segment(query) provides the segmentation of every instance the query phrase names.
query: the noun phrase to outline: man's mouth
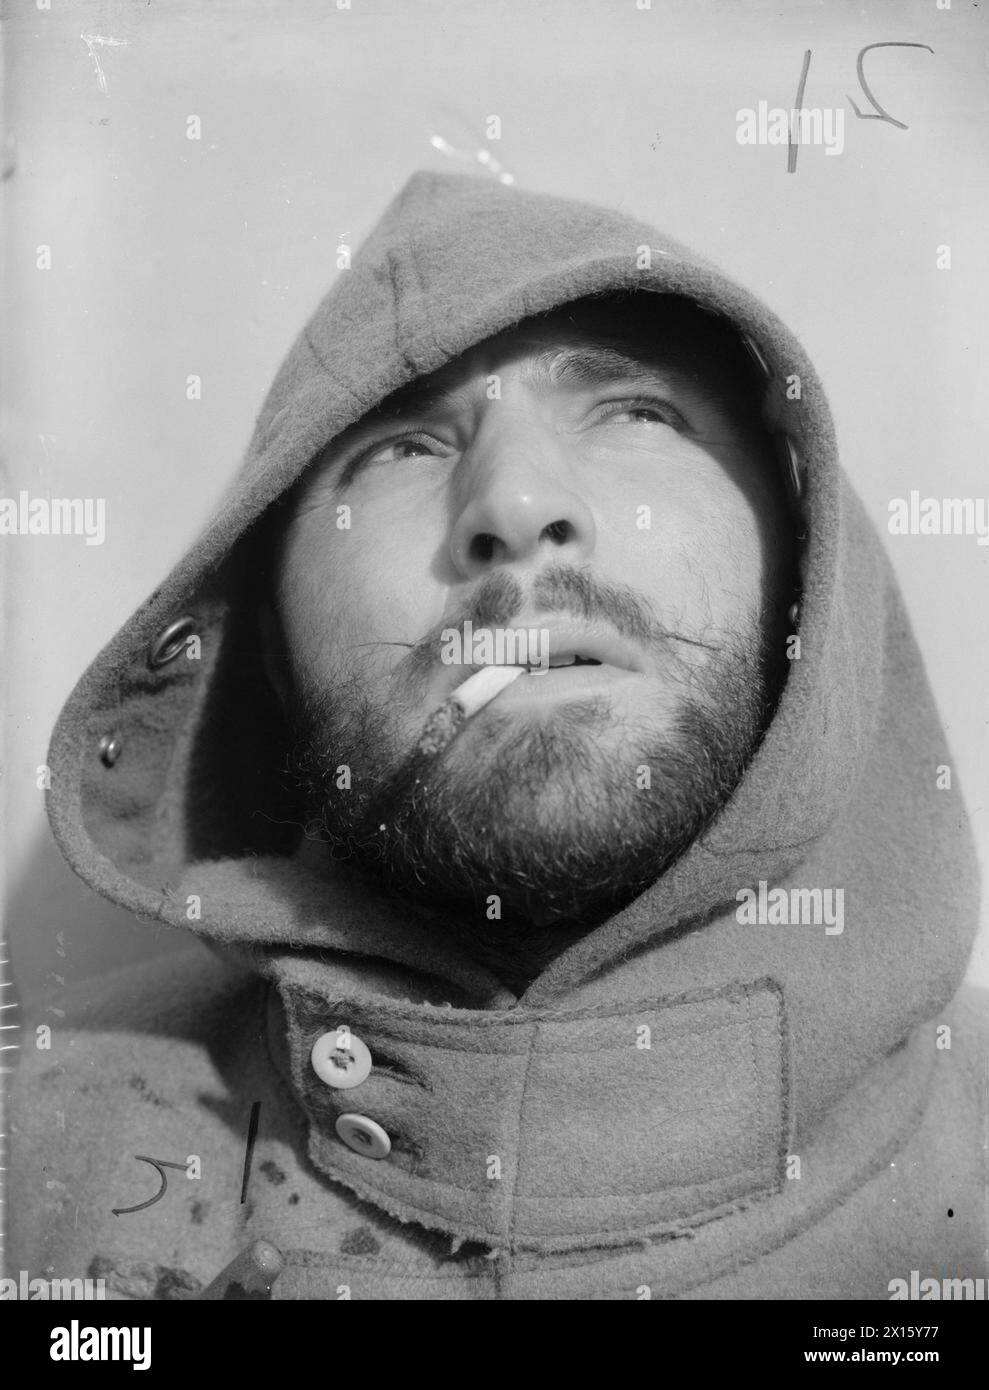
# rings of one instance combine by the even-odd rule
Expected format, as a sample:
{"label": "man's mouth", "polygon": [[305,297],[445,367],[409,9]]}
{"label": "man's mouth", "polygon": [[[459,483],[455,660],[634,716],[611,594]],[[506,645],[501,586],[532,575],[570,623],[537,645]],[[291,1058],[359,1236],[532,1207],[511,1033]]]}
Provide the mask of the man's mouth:
{"label": "man's mouth", "polygon": [[591,656],[583,656],[579,654],[574,654],[569,657],[559,657],[555,659],[551,657],[549,664],[550,669],[567,666],[598,665],[602,664],[600,660]]}
{"label": "man's mouth", "polygon": [[607,682],[621,678],[628,679],[636,675],[630,668],[592,659],[588,660],[573,660],[562,662],[552,662],[548,665],[530,665],[523,667],[525,678],[519,682],[520,686],[527,686],[531,683],[542,683],[548,685],[577,689],[604,686]]}
{"label": "man's mouth", "polygon": [[463,631],[448,630],[444,640],[451,643],[450,651],[460,647],[461,659],[444,662],[455,682],[425,723],[417,746],[419,753],[435,757],[454,739],[467,721],[494,700],[501,705],[555,703],[558,699],[583,698],[609,693],[613,685],[633,678],[645,669],[640,654],[614,631],[598,632],[581,627],[559,625],[552,631],[536,626],[477,630],[465,622]]}
{"label": "man's mouth", "polygon": [[586,668],[594,668],[606,672],[610,672],[620,670],[624,672],[629,668],[614,666],[595,657],[575,653],[551,656],[548,662],[544,660],[526,663],[525,670],[528,676],[546,676],[552,673],[570,673]]}
{"label": "man's mouth", "polygon": [[485,654],[492,660],[478,660],[475,652],[472,669],[477,670],[488,664],[523,668],[525,674],[497,696],[496,703],[501,708],[536,706],[550,708],[562,700],[608,697],[620,686],[645,672],[646,664],[643,653],[611,628],[599,628],[585,624],[558,623],[546,628],[538,628],[535,621],[524,629],[533,638],[528,653],[495,650]]}
{"label": "man's mouth", "polygon": [[[475,669],[489,664],[522,666],[531,674],[545,674],[547,670],[558,670],[563,668],[606,667],[622,672],[644,672],[645,666],[642,651],[614,631],[574,624],[556,624],[551,627],[540,627],[537,620],[524,625],[517,622],[509,629],[492,629],[490,639],[478,640],[478,633],[471,633],[472,645],[464,651],[465,663]],[[499,633],[509,633],[509,640],[499,639]]]}

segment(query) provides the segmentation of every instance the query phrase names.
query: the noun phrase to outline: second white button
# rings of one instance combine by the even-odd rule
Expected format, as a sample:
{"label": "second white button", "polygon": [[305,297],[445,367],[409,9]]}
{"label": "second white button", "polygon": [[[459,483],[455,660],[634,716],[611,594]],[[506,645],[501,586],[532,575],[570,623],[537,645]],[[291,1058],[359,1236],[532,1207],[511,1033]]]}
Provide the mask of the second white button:
{"label": "second white button", "polygon": [[388,1156],[391,1149],[391,1141],[386,1131],[376,1122],[363,1115],[348,1113],[338,1117],[335,1126],[338,1135],[347,1146],[356,1152],[372,1159],[382,1159]]}

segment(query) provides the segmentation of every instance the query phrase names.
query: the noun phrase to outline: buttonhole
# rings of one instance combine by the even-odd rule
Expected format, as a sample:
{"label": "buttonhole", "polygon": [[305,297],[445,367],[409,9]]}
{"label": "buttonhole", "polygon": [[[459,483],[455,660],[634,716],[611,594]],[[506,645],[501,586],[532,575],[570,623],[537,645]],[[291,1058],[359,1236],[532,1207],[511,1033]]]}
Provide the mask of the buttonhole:
{"label": "buttonhole", "polygon": [[377,1048],[372,1048],[372,1077],[377,1077],[412,1085],[428,1091],[432,1089],[428,1082],[412,1068],[406,1065],[401,1059],[383,1054]]}

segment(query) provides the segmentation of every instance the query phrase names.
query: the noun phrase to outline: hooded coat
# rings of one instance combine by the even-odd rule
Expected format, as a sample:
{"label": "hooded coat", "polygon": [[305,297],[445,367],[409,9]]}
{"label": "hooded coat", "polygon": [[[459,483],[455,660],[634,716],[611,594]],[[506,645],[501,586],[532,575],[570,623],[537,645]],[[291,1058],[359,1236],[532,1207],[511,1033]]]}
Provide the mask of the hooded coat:
{"label": "hooded coat", "polygon": [[[243,467],[201,539],[91,665],[68,700],[52,737],[49,818],[72,868],[111,901],[200,938],[186,954],[79,988],[47,1051],[24,1047],[12,1117],[12,1267],[60,1277],[103,1276],[112,1297],[195,1296],[257,1238],[274,1243],[285,1263],[269,1288],[272,1299],[891,1298],[899,1280],[986,1277],[984,1130],[986,996],[960,988],[978,921],[976,860],[957,778],[903,604],[881,543],[840,468],[824,390],[795,336],[758,300],[681,244],[623,215],[466,176],[420,173],[410,180],[302,331],[271,387]],[[770,726],[736,790],[710,826],[639,898],[560,954],[518,998],[423,916],[342,877],[278,807],[274,697],[259,678],[253,604],[264,515],[329,441],[392,391],[525,318],[594,293],[681,294],[732,323],[748,347],[796,506],[801,549],[800,644]],[[742,890],[843,890],[843,926],[740,921]],[[372,1068],[355,1088],[328,1086],[311,1062],[314,1044],[342,1027],[367,1046]],[[374,1121],[391,1144],[381,1159],[340,1138],[341,1115]]]}

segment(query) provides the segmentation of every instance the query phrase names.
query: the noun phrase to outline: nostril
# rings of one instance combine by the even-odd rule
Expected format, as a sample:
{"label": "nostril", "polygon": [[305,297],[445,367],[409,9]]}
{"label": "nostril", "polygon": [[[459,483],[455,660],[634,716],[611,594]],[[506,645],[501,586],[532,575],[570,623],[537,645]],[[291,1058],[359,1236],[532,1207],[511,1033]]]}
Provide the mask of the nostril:
{"label": "nostril", "polygon": [[570,523],[565,520],[557,520],[543,528],[540,538],[549,540],[560,545],[570,539],[573,529]]}
{"label": "nostril", "polygon": [[497,537],[489,533],[479,533],[473,537],[470,546],[470,555],[473,560],[481,562],[490,561],[494,556],[497,543]]}

